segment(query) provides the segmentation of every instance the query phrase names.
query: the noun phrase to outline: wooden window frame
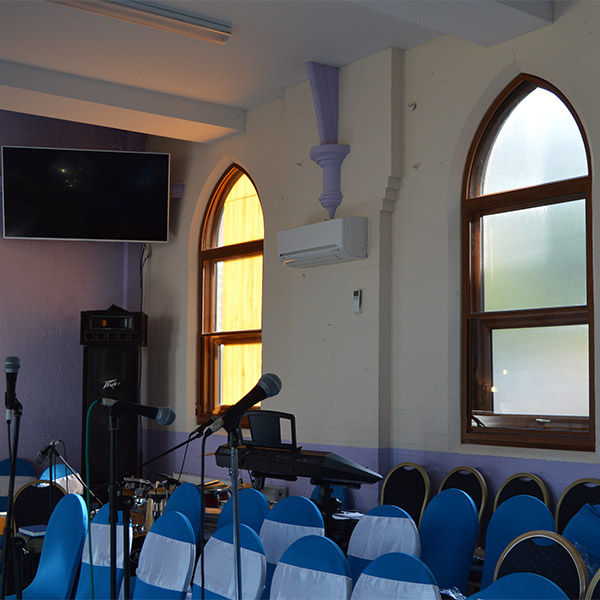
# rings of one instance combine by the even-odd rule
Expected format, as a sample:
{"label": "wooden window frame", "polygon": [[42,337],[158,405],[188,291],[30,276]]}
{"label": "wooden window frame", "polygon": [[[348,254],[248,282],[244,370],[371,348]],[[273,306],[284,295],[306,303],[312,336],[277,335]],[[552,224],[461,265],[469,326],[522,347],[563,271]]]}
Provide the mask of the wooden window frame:
{"label": "wooden window frame", "polygon": [[234,164],[225,173],[215,188],[205,214],[200,240],[199,259],[199,345],[198,349],[199,363],[198,375],[197,422],[201,423],[211,416],[223,413],[229,406],[218,404],[217,390],[218,366],[218,349],[220,344],[251,343],[262,343],[262,329],[255,329],[236,331],[213,331],[215,276],[214,266],[216,262],[263,255],[264,239],[217,247],[218,220],[222,212],[223,206],[231,189],[241,176],[246,176],[253,181],[245,170]]}
{"label": "wooden window frame", "polygon": [[[523,74],[515,79],[499,96],[485,115],[474,138],[468,157],[463,182],[462,233],[462,304],[461,430],[463,443],[591,451],[595,450],[594,337],[591,159],[588,142],[578,115],[563,94],[548,82],[530,75]],[[585,305],[521,310],[482,311],[481,250],[481,220],[483,216],[565,202],[584,199],[586,223],[586,274],[587,296]],[[589,339],[589,417],[507,414],[496,415],[485,409],[491,407],[490,392],[485,389],[484,381],[491,381],[491,333],[499,329],[568,325],[587,324]],[[588,175],[511,191],[481,195],[481,182],[486,158],[500,128],[509,112],[530,92],[538,86],[552,92],[565,104],[575,119],[583,140],[587,156]]]}

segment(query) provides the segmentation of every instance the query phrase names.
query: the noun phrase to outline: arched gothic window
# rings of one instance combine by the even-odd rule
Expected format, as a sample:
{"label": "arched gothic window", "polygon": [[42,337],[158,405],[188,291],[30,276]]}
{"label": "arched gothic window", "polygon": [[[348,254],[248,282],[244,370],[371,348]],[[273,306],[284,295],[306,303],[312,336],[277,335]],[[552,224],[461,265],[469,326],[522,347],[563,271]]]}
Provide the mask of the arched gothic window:
{"label": "arched gothic window", "polygon": [[462,215],[462,436],[463,442],[587,450],[594,450],[594,410],[591,162],[583,126],[567,99],[551,84],[533,76],[521,75],[506,88],[486,114],[473,141],[465,172]]}
{"label": "arched gothic window", "polygon": [[206,416],[221,412],[244,396],[257,382],[261,375],[262,339],[262,286],[264,225],[261,203],[251,178],[239,167],[234,164],[225,174],[215,188],[203,221],[199,258],[201,287],[200,328],[200,352],[198,414],[199,422]]}

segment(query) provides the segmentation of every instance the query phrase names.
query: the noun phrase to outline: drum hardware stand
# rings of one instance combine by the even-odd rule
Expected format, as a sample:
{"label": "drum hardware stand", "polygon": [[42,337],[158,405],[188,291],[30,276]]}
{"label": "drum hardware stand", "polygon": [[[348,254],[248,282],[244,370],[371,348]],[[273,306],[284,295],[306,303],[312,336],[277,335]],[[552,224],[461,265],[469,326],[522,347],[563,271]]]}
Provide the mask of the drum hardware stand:
{"label": "drum hardware stand", "polygon": [[[67,477],[71,474],[81,483],[84,489],[90,492],[90,493],[99,504],[101,507],[102,503],[98,497],[87,485],[81,477],[71,466],[65,458],[53,446],[48,453],[49,457],[50,477],[50,481],[55,481],[56,477],[55,478],[56,473],[55,468],[56,462],[55,457],[58,457],[67,468],[68,472]],[[69,491],[67,486],[67,488],[67,494]]]}
{"label": "drum hardware stand", "polygon": [[110,449],[110,480],[108,488],[109,496],[110,551],[110,582],[111,598],[115,599],[119,597],[117,587],[117,535],[118,511],[121,510],[123,515],[123,565],[124,569],[123,592],[123,600],[130,600],[130,561],[129,532],[131,499],[122,495],[122,486],[116,479],[116,430],[118,430],[118,415],[113,415],[111,407],[109,415]]}
{"label": "drum hardware stand", "polygon": [[13,444],[10,456],[10,471],[8,493],[7,515],[5,524],[3,553],[2,560],[2,570],[0,588],[2,600],[5,598],[7,590],[7,570],[12,559],[15,573],[15,578],[16,596],[17,600],[21,600],[22,596],[21,566],[22,562],[22,551],[24,547],[23,540],[20,543],[14,533],[13,523],[14,519],[13,508],[14,504],[13,499],[18,445],[19,441],[20,420],[22,415],[22,405],[15,397],[12,406],[8,406],[9,401],[7,397],[7,421],[10,427],[11,421],[10,412],[14,418],[14,429]]}

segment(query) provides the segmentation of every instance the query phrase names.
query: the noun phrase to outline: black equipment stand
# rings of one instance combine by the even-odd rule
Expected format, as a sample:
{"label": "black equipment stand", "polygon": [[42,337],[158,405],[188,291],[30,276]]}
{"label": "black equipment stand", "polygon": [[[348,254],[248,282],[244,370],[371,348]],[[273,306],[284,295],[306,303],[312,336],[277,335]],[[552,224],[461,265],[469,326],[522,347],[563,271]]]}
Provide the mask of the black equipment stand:
{"label": "black equipment stand", "polygon": [[11,420],[8,415],[11,411],[14,421],[14,432],[12,449],[10,455],[10,471],[8,493],[7,513],[4,534],[4,550],[2,559],[1,594],[2,599],[5,598],[7,590],[7,571],[12,560],[14,567],[16,594],[17,600],[21,600],[22,596],[21,564],[22,558],[23,540],[15,536],[13,524],[14,519],[13,512],[13,502],[17,455],[19,439],[20,421],[22,413],[22,405],[15,397],[13,407],[7,410],[7,421],[10,428]]}
{"label": "black equipment stand", "polygon": [[241,552],[240,527],[239,502],[239,487],[238,483],[239,477],[238,452],[238,448],[241,444],[241,432],[238,419],[237,424],[228,431],[228,446],[231,452],[231,460],[230,471],[231,475],[233,531],[234,559],[235,587],[235,596],[236,600],[242,600]]}
{"label": "black equipment stand", "polygon": [[110,580],[111,598],[115,599],[119,597],[119,591],[117,587],[117,536],[118,513],[121,509],[123,517],[123,564],[124,568],[123,595],[124,600],[130,600],[130,562],[129,531],[131,499],[122,495],[122,486],[116,481],[116,453],[117,437],[115,433],[118,429],[118,416],[112,415],[112,407],[109,414],[110,452],[110,480],[108,489],[109,495],[110,554]]}

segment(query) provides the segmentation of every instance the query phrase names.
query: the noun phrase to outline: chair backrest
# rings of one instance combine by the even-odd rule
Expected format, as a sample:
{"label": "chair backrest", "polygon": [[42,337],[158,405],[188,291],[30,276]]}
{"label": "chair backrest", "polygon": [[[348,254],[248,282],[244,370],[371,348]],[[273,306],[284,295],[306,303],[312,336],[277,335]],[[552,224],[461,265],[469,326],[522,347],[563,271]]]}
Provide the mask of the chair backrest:
{"label": "chair backrest", "polygon": [[[16,462],[14,489],[15,492],[28,483],[36,479],[36,472],[34,466],[28,461],[17,457]],[[0,511],[6,511],[8,503],[8,496],[10,477],[10,459],[4,459],[0,461]]]}
{"label": "chair backrest", "polygon": [[83,494],[84,488],[82,483],[75,472],[62,463],[59,463],[45,469],[39,479],[44,480],[52,481],[64,488],[67,493],[74,493]]}
{"label": "chair backrest", "polygon": [[390,505],[381,505],[375,507],[366,513],[358,522],[353,530],[349,541],[347,554],[354,584],[368,564],[377,557],[390,552],[400,552],[419,557],[421,552],[419,531],[415,523],[406,511],[396,506]]}
{"label": "chair backrest", "polygon": [[497,580],[487,587],[468,597],[469,600],[568,600],[569,596],[555,583],[547,578],[535,573],[522,572],[508,574]]}
{"label": "chair backrest", "polygon": [[600,569],[598,569],[591,579],[587,588],[585,596],[585,600],[600,600],[600,584],[599,586],[600,578]]}
{"label": "chair backrest", "polygon": [[404,462],[393,468],[386,477],[382,486],[380,498],[380,505],[395,505],[405,510],[417,525],[419,525],[423,512],[431,496],[431,486],[430,479],[424,468],[417,464],[409,462]]}
{"label": "chair backrest", "polygon": [[143,543],[136,572],[136,580],[133,596],[134,600],[144,600],[157,598],[166,599],[184,599],[189,591],[195,560],[196,537],[188,518],[180,512],[170,511],[163,514],[154,522]]}
{"label": "chair backrest", "polygon": [[29,586],[23,590],[23,598],[65,599],[71,597],[76,575],[79,568],[88,527],[88,519],[87,508],[81,496],[73,494],[63,496],[57,504],[48,523],[39,563],[35,577]]}
{"label": "chair backrest", "polygon": [[[233,523],[229,523],[218,528],[203,548],[204,558],[204,600],[229,599],[233,600],[236,596],[235,583],[236,574],[234,568]],[[257,533],[249,526],[240,524],[240,536],[242,592],[241,597],[248,600],[258,600],[261,596],[263,591],[266,573],[266,559],[263,545]],[[202,598],[202,578],[201,563],[198,561],[192,588],[192,598],[197,599]]]}
{"label": "chair backrest", "polygon": [[511,542],[504,550],[497,563],[494,579],[498,579],[511,573],[522,572],[529,572],[536,573],[545,577],[556,583],[572,599],[583,599],[588,581],[587,571],[583,560],[573,545],[562,536],[556,533],[547,531],[533,531],[521,535]]}
{"label": "chair backrest", "polygon": [[441,589],[456,587],[465,595],[467,589],[468,580],[473,554],[477,541],[479,525],[478,515],[474,502],[466,492],[453,488],[444,490],[433,497],[424,512],[420,527],[421,559],[431,570]]}
{"label": "chair backrest", "polygon": [[531,496],[523,495],[519,495],[509,498],[500,505],[492,515],[487,530],[485,556],[481,581],[481,589],[486,588],[492,583],[498,559],[508,544],[520,535],[527,532],[537,530],[555,531],[554,517],[548,507],[540,500]]}
{"label": "chair backrest", "polygon": [[439,491],[450,489],[460,489],[467,493],[473,501],[477,510],[481,522],[487,504],[488,492],[487,482],[481,472],[475,468],[468,466],[461,466],[450,471],[443,480],[440,486]]}
{"label": "chair backrest", "polygon": [[574,482],[565,489],[558,500],[555,513],[556,521],[556,529],[558,533],[562,533],[566,525],[573,516],[587,503],[592,505],[596,504],[600,504],[600,479],[592,478],[583,478]]}
{"label": "chair backrest", "polygon": [[18,532],[19,527],[34,525],[41,525],[48,524],[52,513],[54,509],[66,493],[62,487],[52,482],[39,480],[35,480],[28,483],[17,491],[14,498],[13,513],[15,527],[15,531]]}
{"label": "chair backrest", "polygon": [[[243,488],[239,490],[239,509],[240,523],[244,524],[252,528],[258,535],[263,522],[270,510],[269,504],[265,496],[259,491],[253,488]],[[222,508],[217,523],[217,529],[233,522],[232,498],[230,497],[225,503]]]}
{"label": "chair backrest", "polygon": [[352,588],[352,581],[348,561],[339,546],[329,538],[317,535],[310,535],[299,539],[292,543],[282,556],[275,569],[272,582],[270,594],[270,599],[281,598],[288,600],[304,600],[308,597],[312,600],[349,600]]}
{"label": "chair backrest", "polygon": [[[110,527],[109,516],[110,508],[109,504],[105,504],[98,510],[90,524],[83,549],[79,579],[75,596],[76,600],[85,599],[106,600],[110,599],[111,586],[110,571]],[[120,589],[124,573],[123,554],[123,514],[119,510],[116,533],[117,549],[116,587]],[[133,540],[133,530],[130,525],[129,550]],[[92,592],[92,568],[93,570],[93,595]]]}
{"label": "chair backrest", "polygon": [[376,598],[409,598],[413,600],[440,600],[440,591],[434,576],[429,568],[419,558],[403,553],[388,553],[382,555],[371,562],[361,574],[354,588],[351,596],[352,600],[372,600]]}
{"label": "chair backrest", "polygon": [[267,564],[267,568],[263,595],[264,599],[269,597],[271,582],[276,565],[287,548],[296,540],[306,535],[324,535],[324,523],[322,515],[314,503],[307,498],[299,496],[289,496],[281,500],[270,510],[261,527],[260,536],[264,546]]}
{"label": "chair backrest", "polygon": [[519,495],[527,495],[535,497],[542,501],[550,509],[550,497],[548,489],[544,481],[538,476],[532,473],[521,472],[513,475],[506,479],[499,488],[494,500],[493,510],[495,511],[501,503],[511,497]]}
{"label": "chair backrest", "polygon": [[197,485],[187,482],[185,482],[176,487],[169,497],[162,512],[177,511],[185,515],[189,520],[195,535],[196,545],[200,543],[202,534],[201,530],[202,524],[203,499],[200,489]]}

